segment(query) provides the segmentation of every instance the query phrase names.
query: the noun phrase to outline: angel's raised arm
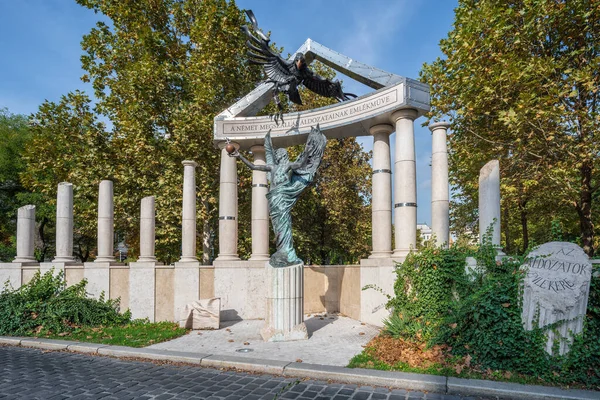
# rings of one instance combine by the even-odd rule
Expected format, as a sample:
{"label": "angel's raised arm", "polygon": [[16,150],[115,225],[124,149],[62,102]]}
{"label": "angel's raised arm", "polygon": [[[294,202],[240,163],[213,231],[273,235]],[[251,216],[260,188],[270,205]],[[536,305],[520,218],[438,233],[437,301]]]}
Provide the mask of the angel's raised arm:
{"label": "angel's raised arm", "polygon": [[274,155],[274,151],[271,138],[271,130],[269,130],[265,136],[264,147],[265,147],[266,161],[267,165],[275,165],[276,163]]}

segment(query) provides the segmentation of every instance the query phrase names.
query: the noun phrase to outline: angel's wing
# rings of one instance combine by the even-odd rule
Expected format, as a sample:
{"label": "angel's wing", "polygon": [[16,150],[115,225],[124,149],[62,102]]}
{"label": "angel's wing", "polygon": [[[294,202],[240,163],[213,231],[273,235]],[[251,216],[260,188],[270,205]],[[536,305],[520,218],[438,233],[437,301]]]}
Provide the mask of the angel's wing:
{"label": "angel's wing", "polygon": [[301,179],[308,183],[312,182],[315,174],[321,162],[327,142],[325,135],[321,131],[319,125],[315,128],[311,128],[304,151],[298,158],[302,162],[300,167],[293,170],[292,180]]}
{"label": "angel's wing", "polygon": [[356,97],[356,95],[349,93],[343,93],[341,85],[339,81],[333,82],[327,79],[325,79],[307,69],[303,73],[303,83],[306,88],[324,97],[333,97],[340,101],[344,101],[354,97]]}
{"label": "angel's wing", "polygon": [[271,136],[271,130],[269,130],[265,136],[265,140],[264,144],[266,157],[266,161],[267,165],[274,165],[275,163],[274,150],[272,143]]}
{"label": "angel's wing", "polygon": [[286,83],[293,76],[290,71],[290,66],[292,62],[285,60],[271,49],[269,45],[269,39],[259,30],[255,17],[251,10],[246,10],[246,13],[252,23],[254,34],[249,30],[247,26],[243,26],[242,29],[248,39],[246,42],[248,49],[247,54],[249,58],[249,62],[253,64],[262,65],[266,74],[270,80],[281,83]]}

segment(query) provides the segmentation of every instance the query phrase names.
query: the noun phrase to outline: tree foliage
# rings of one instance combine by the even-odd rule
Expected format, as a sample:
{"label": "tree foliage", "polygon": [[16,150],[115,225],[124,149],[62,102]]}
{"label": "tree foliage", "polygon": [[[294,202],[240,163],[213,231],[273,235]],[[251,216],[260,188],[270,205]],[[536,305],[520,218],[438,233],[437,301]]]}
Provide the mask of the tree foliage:
{"label": "tree foliage", "polygon": [[[477,178],[479,169],[490,159],[499,159],[502,170],[502,189],[505,227],[504,238],[508,247],[520,245],[522,252],[528,247],[531,237],[543,238],[554,220],[580,237],[581,245],[589,256],[594,254],[594,224],[598,224],[598,214],[592,211],[597,207],[600,182],[599,158],[600,150],[600,92],[600,8],[597,2],[586,0],[563,1],[549,0],[512,0],[505,2],[485,0],[460,0],[456,12],[454,28],[440,44],[445,57],[423,67],[421,78],[432,87],[432,111],[430,117],[435,119],[450,115],[453,133],[449,136],[451,180],[460,192],[453,213],[454,227],[465,227],[474,214],[477,202]],[[560,212],[547,213],[561,208]]]}
{"label": "tree foliage", "polygon": [[8,261],[14,257],[16,253],[15,243],[17,210],[20,205],[16,195],[25,191],[19,178],[19,173],[25,168],[21,155],[30,138],[30,134],[26,116],[12,114],[6,109],[0,109],[0,260]]}
{"label": "tree foliage", "polygon": [[[103,178],[114,181],[116,231],[126,242],[133,257],[137,255],[139,235],[139,203],[144,196],[156,195],[156,252],[160,260],[169,263],[178,259],[180,255],[183,160],[190,159],[197,161],[198,227],[199,234],[217,239],[217,220],[220,153],[213,145],[213,120],[216,114],[253,89],[261,79],[261,69],[247,64],[245,37],[239,29],[247,20],[232,0],[152,0],[115,2],[111,0],[76,0],[79,4],[105,16],[108,22],[100,22],[83,38],[81,63],[85,73],[81,80],[92,83],[95,101],[83,92],[68,93],[58,102],[44,102],[32,120],[34,138],[24,157],[28,166],[22,178],[27,188],[42,195],[47,204],[54,205],[57,184],[63,180],[74,183],[76,240],[81,259],[93,255],[95,245],[98,184]],[[335,258],[340,262],[354,261],[367,253],[370,231],[370,213],[369,204],[370,178],[369,155],[352,139],[330,141],[316,185],[306,193],[294,212],[297,245],[303,257],[319,262]],[[251,253],[250,215],[251,173],[239,167],[240,256],[247,258]],[[303,94],[306,109],[328,104],[328,100],[308,92]],[[333,77],[333,71],[321,66],[318,71],[328,77]]]}

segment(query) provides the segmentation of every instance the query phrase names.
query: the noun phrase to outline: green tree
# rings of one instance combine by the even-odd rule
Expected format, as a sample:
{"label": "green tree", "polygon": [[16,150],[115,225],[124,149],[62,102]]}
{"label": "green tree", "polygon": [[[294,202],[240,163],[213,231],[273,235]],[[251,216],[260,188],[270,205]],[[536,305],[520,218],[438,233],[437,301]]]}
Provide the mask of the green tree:
{"label": "green tree", "polygon": [[27,146],[31,135],[27,123],[26,116],[12,114],[6,109],[0,109],[0,260],[9,261],[16,255],[15,241],[17,208],[25,204],[20,204],[17,195],[25,191],[20,181],[19,174],[25,166],[21,158],[21,153]]}
{"label": "green tree", "polygon": [[[68,94],[59,104],[45,103],[36,116],[38,139],[29,151],[29,160],[36,158],[45,162],[44,169],[34,163],[28,163],[28,188],[49,194],[60,180],[70,180],[75,184],[76,218],[82,230],[95,231],[95,210],[91,207],[97,196],[97,185],[102,178],[114,180],[116,230],[124,236],[133,256],[137,253],[139,234],[139,203],[144,196],[156,195],[157,256],[163,261],[171,262],[179,258],[183,159],[197,160],[198,219],[201,225],[206,223],[214,232],[216,225],[219,153],[212,144],[214,116],[254,87],[259,77],[259,71],[248,67],[245,57],[245,39],[239,28],[246,20],[233,1],[217,0],[132,0],[117,2],[109,0],[76,0],[82,5],[109,18],[111,23],[99,22],[82,40],[82,66],[86,73],[82,77],[83,81],[92,83],[97,101],[93,107],[84,93]],[[95,136],[101,145],[84,149],[79,145]],[[98,121],[110,121],[110,130],[100,126]]]}
{"label": "green tree", "polygon": [[[512,0],[501,2],[486,0],[460,0],[456,12],[454,28],[440,44],[445,57],[423,67],[421,78],[432,87],[432,119],[450,115],[453,133],[449,138],[452,183],[457,186],[459,208],[475,209],[478,171],[489,159],[501,159],[503,206],[518,214],[522,247],[527,247],[530,236],[541,236],[536,232],[529,234],[533,220],[535,230],[551,228],[537,223],[558,206],[571,210],[561,215],[569,227],[575,221],[582,246],[588,255],[594,255],[594,224],[599,221],[592,211],[597,206],[600,183],[599,155],[600,151],[600,92],[600,8],[596,2],[588,0],[559,1],[553,0]],[[515,233],[509,233],[508,241],[514,241]],[[458,211],[455,215],[468,215],[469,212]]]}

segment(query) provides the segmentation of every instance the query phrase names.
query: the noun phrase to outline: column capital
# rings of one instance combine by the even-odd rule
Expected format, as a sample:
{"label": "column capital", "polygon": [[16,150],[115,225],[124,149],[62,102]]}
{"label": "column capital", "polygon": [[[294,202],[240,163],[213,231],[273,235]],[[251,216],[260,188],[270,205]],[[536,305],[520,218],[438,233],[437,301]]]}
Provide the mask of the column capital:
{"label": "column capital", "polygon": [[369,133],[374,136],[381,133],[388,134],[388,135],[392,133],[394,131],[394,127],[392,125],[386,124],[378,124],[369,128]]}
{"label": "column capital", "polygon": [[191,160],[185,160],[181,162],[184,166],[188,166],[197,167],[197,163],[195,161]]}
{"label": "column capital", "polygon": [[227,144],[230,144],[234,146],[236,151],[240,149],[240,147],[239,143],[231,141],[230,142],[222,141],[223,142],[219,142],[218,145],[217,145],[220,150],[223,150]]}
{"label": "column capital", "polygon": [[434,130],[441,129],[445,129],[447,130],[450,126],[451,124],[445,121],[439,121],[441,122],[436,122],[430,125],[429,126],[430,131],[433,132]]}
{"label": "column capital", "polygon": [[250,147],[250,151],[254,154],[255,153],[263,153],[265,152],[265,148],[264,145],[260,144],[258,145],[254,145]]}
{"label": "column capital", "polygon": [[413,109],[401,109],[392,113],[391,118],[394,123],[399,120],[402,119],[409,119],[413,121],[418,117],[418,113],[417,110]]}

